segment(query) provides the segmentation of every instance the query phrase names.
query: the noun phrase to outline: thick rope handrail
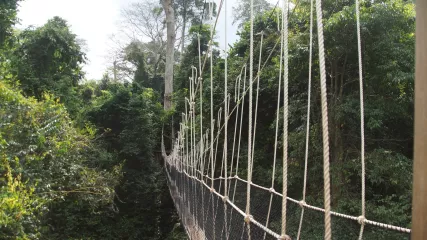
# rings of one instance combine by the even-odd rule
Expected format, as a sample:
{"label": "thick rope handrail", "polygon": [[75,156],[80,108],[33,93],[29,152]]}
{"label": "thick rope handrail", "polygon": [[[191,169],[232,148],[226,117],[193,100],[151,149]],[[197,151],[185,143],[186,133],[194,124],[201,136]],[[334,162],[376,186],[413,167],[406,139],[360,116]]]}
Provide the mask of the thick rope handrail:
{"label": "thick rope handrail", "polygon": [[288,114],[289,110],[288,97],[288,83],[289,79],[288,74],[289,69],[288,64],[289,54],[288,47],[288,10],[289,4],[288,0],[283,0],[283,24],[283,43],[284,59],[284,78],[283,76],[284,84],[284,98],[283,121],[283,152],[282,175],[282,193],[284,197],[282,200],[282,212],[281,235],[281,239],[291,239],[287,234],[286,228],[287,226],[286,222],[287,220],[287,203],[286,196],[287,198],[288,172]]}
{"label": "thick rope handrail", "polygon": [[331,225],[331,211],[330,188],[330,176],[329,163],[330,159],[329,154],[329,142],[328,119],[327,92],[326,79],[325,57],[323,30],[323,22],[321,0],[316,0],[317,31],[318,33],[319,58],[320,72],[321,101],[322,117],[323,146],[323,162],[324,194],[325,224],[325,240],[331,240],[332,236]]}

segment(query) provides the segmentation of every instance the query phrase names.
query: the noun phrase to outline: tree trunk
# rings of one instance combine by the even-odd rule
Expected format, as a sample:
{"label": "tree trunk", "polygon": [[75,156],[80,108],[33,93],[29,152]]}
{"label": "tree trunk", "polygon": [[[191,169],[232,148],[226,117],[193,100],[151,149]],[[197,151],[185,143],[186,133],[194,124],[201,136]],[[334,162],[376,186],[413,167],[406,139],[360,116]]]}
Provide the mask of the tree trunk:
{"label": "tree trunk", "polygon": [[163,0],[162,3],[165,13],[166,17],[167,35],[166,60],[165,71],[165,82],[164,105],[164,109],[167,110],[171,109],[172,105],[173,81],[174,54],[175,34],[175,19],[173,5],[173,0]]}
{"label": "tree trunk", "polygon": [[180,60],[182,60],[184,48],[185,43],[185,39],[186,23],[187,19],[186,18],[187,13],[186,6],[186,1],[184,1],[184,6],[183,11],[184,9],[183,16],[183,25],[182,29],[181,38]]}

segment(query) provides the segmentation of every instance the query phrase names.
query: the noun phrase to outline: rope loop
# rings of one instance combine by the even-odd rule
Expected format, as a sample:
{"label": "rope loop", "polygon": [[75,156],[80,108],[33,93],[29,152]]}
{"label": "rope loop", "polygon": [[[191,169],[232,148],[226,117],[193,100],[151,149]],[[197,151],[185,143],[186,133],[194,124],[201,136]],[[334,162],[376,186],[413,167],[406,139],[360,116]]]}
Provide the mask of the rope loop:
{"label": "rope loop", "polygon": [[361,225],[365,225],[366,218],[364,216],[360,216],[357,218],[357,222]]}
{"label": "rope loop", "polygon": [[279,240],[292,240],[291,237],[285,234],[285,235],[280,236]]}
{"label": "rope loop", "polygon": [[254,217],[252,215],[246,214],[245,218],[244,219],[245,223],[248,224],[252,221],[250,220]]}

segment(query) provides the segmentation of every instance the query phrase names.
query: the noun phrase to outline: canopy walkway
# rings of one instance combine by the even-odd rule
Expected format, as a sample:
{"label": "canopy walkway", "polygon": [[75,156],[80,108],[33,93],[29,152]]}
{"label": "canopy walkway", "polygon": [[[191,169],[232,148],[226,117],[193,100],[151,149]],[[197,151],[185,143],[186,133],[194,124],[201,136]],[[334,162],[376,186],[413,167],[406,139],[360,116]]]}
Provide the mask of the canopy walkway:
{"label": "canopy walkway", "polygon": [[[374,220],[366,218],[365,182],[364,121],[363,77],[359,9],[359,2],[356,0],[356,26],[358,49],[360,93],[360,131],[361,135],[360,160],[360,214],[355,215],[331,211],[331,195],[327,92],[323,34],[321,0],[311,0],[309,66],[307,93],[308,99],[304,171],[301,200],[288,197],[288,167],[290,160],[288,154],[288,126],[289,112],[288,91],[289,87],[288,60],[288,25],[289,3],[285,0],[281,5],[281,23],[278,30],[281,34],[274,47],[267,54],[267,61],[273,56],[280,56],[280,69],[277,76],[279,87],[277,91],[278,101],[276,115],[275,139],[273,163],[271,167],[270,185],[262,186],[252,180],[254,169],[254,153],[257,124],[262,124],[257,121],[259,88],[261,84],[260,77],[266,62],[254,66],[254,58],[263,55],[263,33],[254,33],[253,1],[251,1],[251,26],[249,63],[241,66],[242,71],[235,81],[236,86],[234,94],[228,94],[228,63],[225,55],[224,83],[213,82],[212,69],[212,40],[208,52],[203,55],[199,52],[199,67],[192,67],[189,94],[185,101],[185,111],[182,115],[182,122],[171,152],[168,156],[162,143],[162,149],[170,192],[180,217],[190,239],[287,239],[305,239],[304,235],[312,229],[322,229],[324,234],[316,239],[332,239],[335,233],[347,234],[363,240],[365,231],[386,231],[395,232],[399,239],[408,239],[411,229],[389,224],[378,219]],[[313,44],[313,29],[314,21],[317,25],[317,31],[321,97],[323,144],[323,186],[323,206],[316,206],[306,199],[306,190],[310,183],[308,168],[310,161],[309,127]],[[203,84],[202,73],[209,71],[206,66],[210,67],[210,116],[202,116],[202,108],[207,105],[202,98]],[[224,87],[222,106],[218,113],[214,113],[214,96],[212,91],[216,87]],[[306,219],[317,219],[318,226],[304,224]],[[283,151],[280,165],[277,151],[280,143]],[[217,10],[219,14],[227,1],[221,0]],[[211,41],[217,24],[218,16],[211,29]],[[254,47],[254,36],[260,37],[259,46]],[[249,129],[242,129],[244,116]],[[205,128],[202,121],[210,121],[210,128]],[[254,56],[254,49],[260,47],[259,56]],[[228,126],[229,121],[233,121],[233,128],[229,131]],[[277,179],[279,165],[282,179]],[[280,190],[274,184],[279,180]],[[243,157],[243,147],[247,148]],[[200,109],[195,105],[200,102]],[[281,134],[282,141],[277,140]],[[228,132],[234,132],[231,137]],[[284,110],[280,112],[280,105]],[[279,126],[279,120],[283,121]]]}

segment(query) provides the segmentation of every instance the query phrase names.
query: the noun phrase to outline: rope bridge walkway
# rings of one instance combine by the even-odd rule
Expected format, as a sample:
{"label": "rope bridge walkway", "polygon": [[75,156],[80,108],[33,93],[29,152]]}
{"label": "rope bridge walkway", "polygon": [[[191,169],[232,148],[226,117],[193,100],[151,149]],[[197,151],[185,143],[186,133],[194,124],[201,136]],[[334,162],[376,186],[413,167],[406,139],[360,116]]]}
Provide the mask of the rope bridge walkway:
{"label": "rope bridge walkway", "polygon": [[[311,0],[310,27],[307,122],[305,151],[304,180],[302,190],[302,199],[294,199],[288,196],[288,114],[289,110],[288,97],[288,25],[289,3],[285,0],[281,6],[280,37],[262,65],[263,33],[258,34],[254,33],[254,21],[253,0],[251,0],[250,45],[249,64],[245,64],[235,82],[235,94],[228,94],[228,61],[225,55],[224,92],[222,106],[218,112],[214,114],[214,81],[210,81],[210,129],[203,127],[203,87],[203,74],[208,61],[210,61],[210,79],[213,80],[212,40],[220,12],[227,0],[221,0],[217,16],[211,29],[211,38],[208,51],[202,57],[199,38],[199,67],[192,67],[189,94],[185,101],[185,111],[182,115],[182,122],[170,155],[166,154],[163,142],[162,149],[170,192],[180,217],[190,239],[282,239],[304,239],[304,235],[311,231],[323,231],[324,235],[317,238],[331,240],[333,234],[341,230],[341,235],[347,235],[352,239],[362,239],[367,229],[389,231],[401,234],[399,239],[407,237],[410,229],[370,220],[366,218],[365,199],[365,184],[363,84],[359,11],[359,1],[356,0],[356,11],[359,67],[361,130],[361,211],[359,215],[349,215],[332,211],[331,206],[329,152],[328,112],[321,0]],[[274,155],[271,174],[271,185],[261,186],[252,181],[254,165],[254,155],[260,82],[260,75],[265,65],[273,54],[280,54],[280,67],[278,77],[278,100],[276,117]],[[313,206],[306,198],[306,188],[309,183],[307,171],[309,162],[309,136],[311,81],[313,46],[313,15],[316,16],[319,55],[323,141],[323,202],[324,206]],[[258,66],[254,66],[254,36],[260,35]],[[282,164],[276,163],[279,131],[282,135]],[[234,121],[233,136],[228,136],[228,121]],[[318,224],[306,226],[306,219],[317,219]],[[281,179],[276,178],[277,166],[281,166]],[[248,129],[242,129],[244,115],[248,124]],[[243,141],[249,143],[243,157]],[[214,5],[210,4],[209,13],[212,18]],[[282,184],[280,191],[275,184],[279,179]],[[241,131],[247,131],[247,139],[243,139]],[[279,130],[280,113],[284,119]],[[196,99],[201,103],[197,114]],[[279,112],[281,104],[284,110]],[[217,159],[217,155],[222,155],[221,159]],[[244,106],[246,101],[249,106]],[[241,175],[243,170],[245,177]]]}

